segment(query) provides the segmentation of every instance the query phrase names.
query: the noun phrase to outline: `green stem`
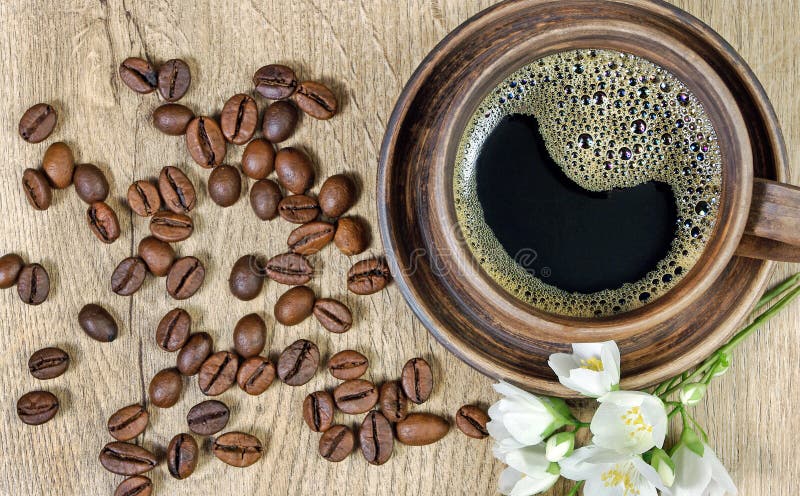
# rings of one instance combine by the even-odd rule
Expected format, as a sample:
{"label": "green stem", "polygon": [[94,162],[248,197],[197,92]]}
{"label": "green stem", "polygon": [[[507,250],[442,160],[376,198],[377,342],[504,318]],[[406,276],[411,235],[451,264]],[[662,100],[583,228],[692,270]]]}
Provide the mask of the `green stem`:
{"label": "green stem", "polygon": [[690,374],[676,384],[665,391],[665,392],[659,396],[664,399],[680,389],[685,383],[694,381],[694,379],[698,377],[711,367],[717,363],[719,357],[718,352],[708,359]]}
{"label": "green stem", "polygon": [[800,279],[800,272],[790,277],[774,288],[763,295],[755,307],[754,312],[765,306],[770,301],[776,297],[781,295],[797,283]]}
{"label": "green stem", "polygon": [[589,423],[578,421],[576,421],[572,423],[572,425],[579,429],[582,428],[589,428],[591,424]]}
{"label": "green stem", "polygon": [[668,420],[673,418],[679,411],[680,413],[681,408],[680,406],[676,406],[668,415]]}
{"label": "green stem", "polygon": [[578,492],[583,485],[585,481],[580,481],[575,484],[567,495],[568,496],[576,496]]}

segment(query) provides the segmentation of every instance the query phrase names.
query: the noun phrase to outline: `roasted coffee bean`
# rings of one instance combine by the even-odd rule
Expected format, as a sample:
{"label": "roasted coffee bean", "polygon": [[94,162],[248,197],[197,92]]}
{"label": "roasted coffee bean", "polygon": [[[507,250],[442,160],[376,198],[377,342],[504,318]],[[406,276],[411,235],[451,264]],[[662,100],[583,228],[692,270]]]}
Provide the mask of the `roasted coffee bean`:
{"label": "roasted coffee bean", "polygon": [[22,116],[19,123],[18,128],[19,135],[26,141],[30,143],[38,143],[50,136],[57,123],[57,114],[54,108],[48,104],[44,103],[39,103],[27,109]]}
{"label": "roasted coffee bean", "polygon": [[306,396],[303,405],[303,417],[305,422],[313,432],[325,432],[332,426],[335,408],[334,399],[327,391],[316,391]]}
{"label": "roasted coffee bean", "polygon": [[156,456],[148,450],[142,447],[130,443],[117,441],[106,444],[101,451],[99,456],[99,460],[103,467],[110,472],[121,475],[138,475],[152,470],[158,463]]}
{"label": "roasted coffee bean", "polygon": [[277,366],[277,372],[282,381],[288,385],[293,386],[299,386],[308,382],[315,374],[318,366],[320,357],[318,347],[313,343],[303,339],[296,341],[286,348],[280,355]]}
{"label": "roasted coffee bean", "polygon": [[230,388],[236,381],[236,376],[239,364],[239,357],[234,353],[226,351],[220,351],[209,356],[203,364],[200,370],[198,378],[198,382],[201,392],[208,396],[216,396],[221,394]]}
{"label": "roasted coffee bean", "polygon": [[459,430],[469,437],[478,439],[482,439],[489,436],[486,426],[490,419],[487,413],[480,407],[473,405],[464,405],[458,411],[456,415],[456,424]]}
{"label": "roasted coffee bean", "polygon": [[130,185],[127,192],[127,199],[129,206],[133,212],[142,217],[148,217],[154,215],[159,211],[161,204],[161,198],[158,190],[154,184],[144,180],[139,180]]}
{"label": "roasted coffee bean", "polygon": [[187,127],[186,132],[186,142],[188,151],[195,162],[202,167],[209,168],[215,167],[222,164],[226,154],[226,143],[225,138],[217,122],[212,118],[204,116],[199,116],[192,120]]}
{"label": "roasted coffee bean", "polygon": [[157,277],[161,277],[166,276],[174,261],[176,255],[174,250],[171,245],[152,236],[148,236],[139,241],[137,254],[145,263],[150,273]]}
{"label": "roasted coffee bean", "polygon": [[167,102],[173,102],[178,100],[183,97],[188,90],[191,83],[191,72],[188,65],[182,60],[178,59],[171,59],[164,63],[160,68],[158,74],[158,88],[161,95]]}
{"label": "roasted coffee bean", "polygon": [[266,343],[266,325],[263,319],[257,314],[251,313],[241,318],[235,326],[233,336],[234,346],[237,353],[244,358],[256,356],[262,352]]}
{"label": "roasted coffee bean", "polygon": [[252,209],[258,218],[262,220],[271,220],[278,216],[278,205],[282,199],[282,195],[279,187],[274,181],[267,179],[263,179],[254,183],[250,190],[250,204]]}
{"label": "roasted coffee bean", "polygon": [[421,446],[431,444],[443,438],[449,430],[450,426],[447,420],[434,414],[426,413],[410,413],[402,420],[396,424],[396,434],[398,441],[404,444],[412,446]]}
{"label": "roasted coffee bean", "polygon": [[362,354],[353,350],[343,350],[331,356],[328,362],[328,369],[332,376],[338,379],[345,380],[356,379],[362,376],[367,370],[369,366],[369,360]]}
{"label": "roasted coffee bean", "polygon": [[12,287],[17,281],[20,273],[25,264],[22,258],[18,255],[10,253],[0,257],[0,289],[6,289]]}
{"label": "roasted coffee bean", "polygon": [[337,407],[342,411],[349,414],[359,414],[370,410],[376,405],[379,395],[378,390],[373,383],[360,379],[354,379],[343,382],[335,388],[333,394]]}
{"label": "roasted coffee bean", "polygon": [[58,189],[62,189],[68,187],[72,182],[75,164],[73,154],[71,148],[63,142],[57,142],[50,145],[45,152],[42,161],[42,168],[49,180],[51,186]]}
{"label": "roasted coffee bean", "polygon": [[54,347],[48,347],[35,351],[28,360],[28,369],[32,376],[41,380],[53,379],[61,375],[67,370],[70,360],[69,356],[64,350]]}
{"label": "roasted coffee bean", "polygon": [[123,82],[132,90],[141,94],[146,94],[155,90],[158,82],[158,74],[151,64],[147,61],[141,58],[132,57],[123,61],[119,68],[119,75]]}
{"label": "roasted coffee bean", "polygon": [[313,311],[314,315],[326,330],[333,333],[343,333],[347,331],[351,328],[353,322],[352,315],[348,307],[334,299],[326,298],[317,300],[314,305]]}
{"label": "roasted coffee bean", "polygon": [[272,173],[274,169],[274,161],[276,153],[273,145],[269,142],[260,138],[254,140],[247,144],[243,153],[241,163],[243,173],[247,176],[253,179],[260,180],[264,179]]}
{"label": "roasted coffee bean", "polygon": [[351,217],[343,217],[337,220],[334,243],[339,250],[344,254],[348,256],[357,255],[365,251],[369,245],[369,231],[362,221],[357,218]]}
{"label": "roasted coffee bean", "polygon": [[263,448],[261,442],[254,436],[240,432],[229,432],[220,436],[213,441],[212,448],[212,452],[218,459],[227,464],[236,467],[242,468],[252,465],[260,459],[263,453]]}
{"label": "roasted coffee bean", "polygon": [[93,234],[102,242],[108,244],[112,243],[118,239],[121,233],[118,219],[116,213],[109,205],[104,202],[95,202],[88,207],[86,216],[87,222]]}
{"label": "roasted coffee bean", "polygon": [[296,148],[288,147],[279,150],[275,157],[275,168],[279,183],[287,190],[295,194],[302,194],[310,188],[313,184],[315,176],[313,164],[307,154]]}
{"label": "roasted coffee bean", "polygon": [[326,246],[334,237],[335,227],[330,223],[319,221],[312,221],[297,228],[290,233],[287,242],[290,251],[304,255],[310,255],[316,253]]}
{"label": "roasted coffee bean", "polygon": [[404,365],[401,376],[401,385],[408,399],[417,404],[421,404],[429,398],[433,388],[433,377],[431,368],[427,361],[422,358],[412,358]]}
{"label": "roasted coffee bean", "polygon": [[314,307],[315,295],[313,291],[306,286],[296,286],[288,290],[282,295],[278,299],[274,307],[274,315],[276,320],[282,324],[288,326],[297,325],[311,315]]}
{"label": "roasted coffee bean", "polygon": [[380,389],[379,396],[380,409],[384,415],[390,422],[395,423],[404,419],[408,413],[408,400],[399,381],[391,381],[383,384]]}
{"label": "roasted coffee bean", "polygon": [[262,132],[267,139],[274,143],[279,143],[291,137],[297,125],[299,115],[296,106],[289,101],[276,101],[267,108],[264,113],[262,127]]}
{"label": "roasted coffee bean", "polygon": [[215,434],[225,428],[228,422],[230,415],[229,408],[222,402],[215,400],[206,400],[196,405],[189,410],[186,420],[190,430],[194,433],[201,435],[208,436]]}
{"label": "roasted coffee bean", "polygon": [[169,243],[182,241],[190,237],[194,228],[193,220],[188,215],[167,211],[159,211],[151,219],[149,226],[152,235],[161,240]]}
{"label": "roasted coffee bean", "polygon": [[185,345],[181,349],[177,356],[176,365],[180,373],[187,376],[191,376],[197,374],[200,370],[207,357],[212,353],[213,345],[213,341],[210,335],[205,332],[191,334]]}
{"label": "roasted coffee bean", "polygon": [[337,99],[331,90],[321,83],[313,81],[306,81],[299,84],[296,92],[291,96],[301,110],[312,117],[322,120],[328,120],[336,114],[338,107]]}
{"label": "roasted coffee bean", "polygon": [[362,453],[365,459],[372,465],[382,465],[391,457],[394,444],[394,438],[391,424],[388,421],[379,411],[370,411],[363,420],[359,434],[359,439]]}
{"label": "roasted coffee bean", "polygon": [[350,428],[343,425],[335,425],[326,431],[321,437],[319,441],[319,455],[331,462],[338,462],[342,461],[353,452],[355,445],[355,436]]}
{"label": "roasted coffee bean", "polygon": [[267,261],[265,268],[266,272],[270,279],[282,284],[291,285],[301,285],[310,281],[313,274],[313,268],[307,260],[301,255],[293,253],[284,253],[276,256]]}
{"label": "roasted coffee bean", "polygon": [[129,257],[120,262],[113,272],[111,278],[111,288],[113,292],[121,296],[130,296],[140,289],[145,279],[147,271],[146,265],[142,259],[138,257]]}
{"label": "roasted coffee bean", "polygon": [[47,210],[51,204],[52,200],[52,190],[46,177],[41,171],[29,168],[24,171],[22,178],[22,182],[23,190],[30,205],[37,210]]}
{"label": "roasted coffee bean", "polygon": [[241,389],[250,395],[258,395],[264,392],[271,385],[274,380],[276,372],[273,364],[267,358],[260,356],[254,356],[244,360],[237,372],[237,383]]}
{"label": "roasted coffee bean", "polygon": [[85,164],[80,164],[76,166],[73,174],[73,181],[75,188],[77,194],[81,200],[88,204],[105,201],[109,193],[109,185],[105,176],[97,166],[87,163]]}
{"label": "roasted coffee bean", "polygon": [[160,106],[153,111],[152,118],[154,127],[163,133],[172,136],[179,136],[185,134],[188,126],[195,116],[192,110],[183,105],[171,103]]}
{"label": "roasted coffee bean", "polygon": [[195,439],[190,434],[182,433],[173,437],[168,446],[167,451],[167,464],[168,470],[171,476],[180,480],[189,477],[194,471],[197,465],[199,454],[199,448]]}
{"label": "roasted coffee bean", "polygon": [[126,479],[119,484],[114,492],[114,496],[152,496],[152,482],[147,476],[137,475]]}
{"label": "roasted coffee bean", "polygon": [[190,315],[186,310],[179,308],[174,308],[164,315],[158,324],[155,336],[157,344],[161,349],[170,352],[178,351],[185,345],[191,332],[192,320]]}
{"label": "roasted coffee bean", "polygon": [[333,218],[339,217],[352,207],[355,203],[357,194],[355,185],[351,178],[343,174],[337,174],[327,178],[320,188],[318,198],[320,207],[324,215]]}
{"label": "roasted coffee bean", "polygon": [[231,270],[228,282],[230,291],[235,297],[241,300],[246,301],[252,300],[260,294],[264,281],[266,275],[263,263],[258,256],[250,254],[240,257],[234,264]]}
{"label": "roasted coffee bean", "polygon": [[188,256],[176,260],[168,273],[166,281],[166,288],[169,295],[173,298],[179,300],[183,300],[192,296],[199,290],[203,283],[205,275],[205,269],[202,263],[196,257]]}
{"label": "roasted coffee bean", "polygon": [[241,176],[236,168],[229,165],[223,165],[214,168],[209,176],[207,184],[209,196],[218,205],[224,207],[228,207],[236,203],[241,195]]}
{"label": "roasted coffee bean", "polygon": [[25,303],[31,305],[38,305],[44,302],[48,298],[50,287],[50,281],[49,276],[45,268],[37,263],[26,265],[20,270],[17,280],[17,290],[19,298]]}
{"label": "roasted coffee bean", "polygon": [[32,391],[21,396],[17,402],[16,407],[18,416],[23,423],[30,425],[39,425],[47,422],[53,418],[59,410],[59,402],[56,396],[47,391]]}
{"label": "roasted coffee bean", "polygon": [[185,214],[193,210],[196,204],[196,192],[194,186],[185,174],[178,168],[171,166],[167,166],[161,170],[158,181],[158,188],[166,207],[173,212],[183,214]]}
{"label": "roasted coffee bean", "polygon": [[118,337],[118,326],[114,318],[106,309],[99,305],[95,304],[87,304],[79,311],[78,318],[79,325],[86,334],[93,339],[100,342],[112,342]]}
{"label": "roasted coffee bean", "polygon": [[181,375],[176,368],[168,368],[160,371],[151,379],[148,390],[150,400],[153,405],[160,408],[169,408],[175,405],[180,398],[182,390],[182,380]]}
{"label": "roasted coffee bean", "polygon": [[367,295],[375,293],[383,289],[391,280],[391,275],[386,261],[382,258],[374,258],[360,261],[353,265],[348,272],[347,281],[348,289],[352,292],[359,295]]}
{"label": "roasted coffee bean", "polygon": [[248,142],[255,133],[258,126],[258,108],[254,99],[248,95],[242,94],[235,94],[224,104],[220,119],[220,126],[223,134],[228,142],[238,145],[242,145]]}
{"label": "roasted coffee bean", "polygon": [[304,195],[293,195],[283,198],[278,205],[278,212],[283,219],[289,222],[299,224],[304,224],[312,221],[316,219],[320,212],[319,206],[317,200],[311,197]]}
{"label": "roasted coffee bean", "polygon": [[147,426],[149,421],[149,414],[143,405],[139,404],[132,404],[120,409],[110,416],[107,423],[107,427],[110,435],[119,441],[127,441],[133,439],[143,433]]}
{"label": "roasted coffee bean", "polygon": [[280,100],[288,98],[295,92],[298,83],[294,71],[290,68],[283,65],[275,64],[260,67],[253,76],[253,83],[257,92],[266,98],[274,100]]}

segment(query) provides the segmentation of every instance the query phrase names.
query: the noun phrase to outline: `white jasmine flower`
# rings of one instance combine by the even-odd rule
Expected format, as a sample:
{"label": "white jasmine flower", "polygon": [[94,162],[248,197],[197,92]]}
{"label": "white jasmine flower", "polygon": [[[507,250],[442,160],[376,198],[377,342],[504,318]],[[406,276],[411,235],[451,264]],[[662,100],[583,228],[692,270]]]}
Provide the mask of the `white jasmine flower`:
{"label": "white jasmine flower", "polygon": [[702,442],[702,456],[685,443],[681,442],[673,454],[672,459],[675,465],[676,478],[672,488],[673,496],[733,496],[737,494],[737,488],[728,473],[711,448],[706,444]]}
{"label": "white jasmine flower", "polygon": [[639,455],[622,453],[593,445],[575,450],[572,456],[560,462],[562,477],[577,481],[585,480],[584,494],[594,496],[657,496],[657,490],[661,491],[663,495],[671,495],[670,491],[664,484],[656,470],[645,462]]}
{"label": "white jasmine flower", "polygon": [[598,398],[613,390],[617,389],[620,381],[620,354],[617,344],[613,341],[598,343],[579,343],[573,344],[573,354],[559,353],[551,355],[548,364],[557,375],[559,380],[564,386],[589,397]]}
{"label": "white jasmine flower", "polygon": [[628,454],[641,454],[655,447],[662,448],[668,426],[667,416],[663,402],[657,397],[644,392],[630,391],[613,391],[598,399],[601,404],[593,417],[590,428],[594,436],[592,441],[600,447]]}
{"label": "white jasmine flower", "polygon": [[498,483],[500,494],[514,496],[527,496],[541,493],[550,489],[560,477],[560,471],[558,465],[547,460],[544,446],[531,446],[507,452],[495,453],[498,458],[508,465],[501,475]]}
{"label": "white jasmine flower", "polygon": [[574,450],[575,436],[575,432],[562,432],[554,435],[549,438],[546,443],[546,457],[551,462],[558,462],[571,455]]}

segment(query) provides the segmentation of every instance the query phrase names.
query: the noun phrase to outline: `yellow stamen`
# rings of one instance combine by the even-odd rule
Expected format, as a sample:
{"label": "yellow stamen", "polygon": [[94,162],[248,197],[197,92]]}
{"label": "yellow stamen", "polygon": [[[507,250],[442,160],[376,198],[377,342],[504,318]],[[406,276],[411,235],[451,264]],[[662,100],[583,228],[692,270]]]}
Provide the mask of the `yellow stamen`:
{"label": "yellow stamen", "polygon": [[581,368],[595,371],[600,372],[604,370],[602,361],[598,358],[594,358],[582,359],[581,362]]}
{"label": "yellow stamen", "polygon": [[632,438],[637,434],[648,433],[652,433],[653,429],[653,426],[645,422],[640,407],[636,406],[628,410],[621,418],[626,425],[630,426],[632,430],[629,434]]}
{"label": "yellow stamen", "polygon": [[612,468],[602,474],[601,479],[606,487],[614,487],[622,485],[623,492],[623,496],[638,496],[640,492],[631,478],[632,465],[615,464]]}

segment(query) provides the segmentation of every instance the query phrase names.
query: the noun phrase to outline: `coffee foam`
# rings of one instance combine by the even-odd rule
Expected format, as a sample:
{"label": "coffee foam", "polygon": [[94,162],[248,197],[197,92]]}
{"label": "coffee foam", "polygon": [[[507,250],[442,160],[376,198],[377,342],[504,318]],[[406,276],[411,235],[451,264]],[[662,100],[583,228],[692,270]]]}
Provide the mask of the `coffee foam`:
{"label": "coffee foam", "polygon": [[[638,57],[613,51],[587,49],[553,54],[525,66],[509,76],[486,97],[470,119],[461,139],[456,159],[454,179],[455,206],[460,227],[473,254],[487,273],[500,285],[520,300],[547,312],[578,317],[608,316],[633,310],[657,299],[679,283],[701,256],[715,224],[721,188],[721,159],[716,135],[702,105],[683,83],[665,69]],[[667,182],[675,195],[678,226],[667,256],[642,279],[588,294],[564,291],[546,282],[546,274],[531,274],[513,260],[516,255],[507,253],[486,223],[477,193],[476,166],[483,143],[503,118],[515,114],[533,115],[537,120],[549,154],[570,179],[586,190],[599,191],[630,187],[651,181]]]}

